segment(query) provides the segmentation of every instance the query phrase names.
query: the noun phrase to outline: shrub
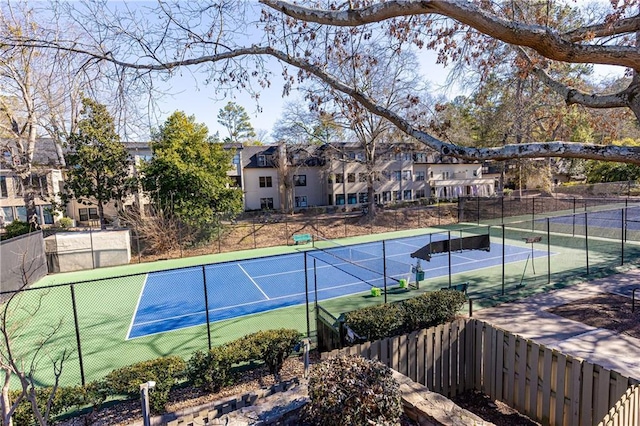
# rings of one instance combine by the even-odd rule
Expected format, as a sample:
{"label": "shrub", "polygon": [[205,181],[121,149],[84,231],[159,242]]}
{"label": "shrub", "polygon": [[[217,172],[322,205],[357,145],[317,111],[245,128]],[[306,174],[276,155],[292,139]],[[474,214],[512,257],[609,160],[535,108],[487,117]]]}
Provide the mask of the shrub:
{"label": "shrub", "polygon": [[70,218],[65,216],[59,219],[58,223],[61,228],[67,229],[72,227],[73,225],[73,219]]}
{"label": "shrub", "polygon": [[438,325],[453,320],[466,301],[466,296],[461,291],[442,290],[426,293],[414,298],[405,300],[401,303],[403,320],[403,332],[409,332]]}
{"label": "shrub", "polygon": [[[61,387],[57,388],[50,407],[49,419],[70,409],[80,407],[86,403],[86,389],[80,386],[73,387]],[[31,425],[36,423],[31,404],[25,397],[18,406],[13,416],[14,425]],[[35,390],[38,407],[42,415],[46,417],[46,405],[53,389],[50,386],[45,388],[36,388]],[[10,392],[9,398],[12,402],[16,400],[21,392],[16,390]]]}
{"label": "shrub", "polygon": [[150,392],[150,407],[155,413],[163,412],[172,386],[185,375],[186,364],[180,357],[174,356],[170,356],[138,363],[112,371],[104,378],[105,388],[110,395],[114,395],[123,394],[132,397],[138,396],[140,392],[140,385],[149,381],[156,381],[155,391]]}
{"label": "shrub", "polygon": [[402,326],[401,308],[396,304],[387,304],[374,306],[356,310],[345,314],[345,321],[350,328],[357,334],[370,340],[377,340],[395,334],[401,330]]}
{"label": "shrub", "polygon": [[276,381],[280,381],[279,373],[284,362],[293,351],[295,346],[299,343],[301,335],[297,330],[291,329],[277,329],[273,330],[266,330],[257,332],[247,336],[244,344],[248,344],[257,351],[255,354],[257,359],[263,360]]}
{"label": "shrub", "polygon": [[398,383],[393,379],[391,370],[380,362],[368,360],[358,356],[342,356],[329,359],[315,366],[310,375],[309,384],[309,392],[310,402],[306,408],[306,416],[311,423],[318,425],[364,425],[368,424],[385,425],[397,425],[402,412],[401,397]]}
{"label": "shrub", "polygon": [[21,235],[26,234],[32,231],[31,227],[29,223],[18,220],[15,220],[9,224],[4,227],[6,232],[4,236],[5,239],[13,238]]}
{"label": "shrub", "polygon": [[215,347],[208,352],[196,351],[187,363],[187,379],[195,386],[205,390],[217,392],[223,387],[233,383],[233,378],[231,372],[231,368],[233,364],[241,361],[244,354],[237,350],[237,344],[231,344]]}

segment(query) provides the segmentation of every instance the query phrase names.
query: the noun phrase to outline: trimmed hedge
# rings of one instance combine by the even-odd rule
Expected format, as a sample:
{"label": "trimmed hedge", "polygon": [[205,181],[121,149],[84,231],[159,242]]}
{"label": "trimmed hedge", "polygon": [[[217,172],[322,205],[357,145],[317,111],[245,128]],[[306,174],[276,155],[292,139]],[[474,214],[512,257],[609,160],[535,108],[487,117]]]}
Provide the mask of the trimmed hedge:
{"label": "trimmed hedge", "polygon": [[156,381],[156,386],[154,391],[150,392],[149,402],[151,410],[156,413],[164,412],[171,388],[181,379],[185,376],[186,368],[186,364],[184,360],[177,356],[168,356],[138,363],[112,371],[104,378],[104,385],[109,395],[126,395],[130,397],[137,397],[140,393],[140,385],[149,381]]}
{"label": "trimmed hedge", "polygon": [[378,340],[389,336],[407,333],[417,330],[434,326],[453,320],[466,301],[466,297],[461,291],[439,290],[433,292],[425,293],[416,297],[392,304],[383,304],[356,310],[344,315],[345,323],[357,334],[370,340]]}
{"label": "trimmed hedge", "polygon": [[285,360],[292,353],[295,346],[300,340],[301,335],[297,330],[289,329],[275,329],[262,331],[248,335],[213,349],[207,353],[196,352],[188,362],[187,371],[187,377],[195,386],[212,391],[216,391],[225,386],[233,383],[232,368],[233,364],[239,364],[257,360],[263,361],[275,379],[279,381],[279,373]]}

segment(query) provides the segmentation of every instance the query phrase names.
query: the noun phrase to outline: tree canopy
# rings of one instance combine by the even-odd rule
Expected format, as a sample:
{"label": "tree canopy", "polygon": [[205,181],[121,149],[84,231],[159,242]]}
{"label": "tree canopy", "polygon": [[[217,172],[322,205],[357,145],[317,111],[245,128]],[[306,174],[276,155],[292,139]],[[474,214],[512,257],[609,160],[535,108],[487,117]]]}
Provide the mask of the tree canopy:
{"label": "tree canopy", "polygon": [[64,201],[74,198],[84,204],[97,204],[101,227],[105,229],[106,223],[104,213],[104,205],[113,200],[121,203],[124,197],[136,188],[136,180],[130,174],[132,159],[115,130],[113,119],[104,105],[88,98],[83,98],[82,102],[83,106],[76,131],[71,133],[67,140],[69,152],[66,156],[68,168],[62,197]]}
{"label": "tree canopy", "polygon": [[[409,0],[332,2],[328,1],[305,2],[305,6],[281,0],[261,0],[263,7],[249,2],[202,4],[194,3],[162,2],[144,13],[132,8],[109,8],[108,3],[72,3],[60,5],[61,12],[74,27],[92,29],[82,43],[67,41],[52,29],[50,36],[34,38],[11,35],[0,41],[8,46],[37,46],[73,52],[85,58],[88,63],[111,63],[118,79],[151,87],[153,79],[170,77],[180,67],[194,67],[208,75],[207,83],[215,86],[217,91],[247,90],[259,100],[260,88],[270,84],[270,77],[279,71],[285,80],[283,92],[287,93],[303,81],[313,78],[350,97],[361,106],[390,122],[401,131],[443,154],[470,160],[551,157],[580,158],[640,163],[640,148],[546,138],[520,143],[486,143],[471,147],[440,139],[421,122],[373,99],[362,87],[345,82],[328,67],[329,54],[354,40],[382,33],[389,39],[392,51],[397,53],[415,47],[437,50],[439,62],[451,65],[463,75],[469,68],[480,72],[479,81],[483,81],[504,65],[509,65],[524,79],[534,77],[565,104],[597,109],[625,109],[640,117],[640,89],[637,72],[640,68],[640,52],[637,48],[635,34],[640,28],[640,21],[633,2],[583,4],[557,1],[540,2],[514,1],[496,2],[452,0],[418,2]],[[605,86],[589,81],[589,72],[561,73],[569,65],[616,65],[628,71],[626,77]],[[269,57],[283,64],[280,71],[266,65]],[[142,18],[153,15],[153,21]]]}
{"label": "tree canopy", "polygon": [[222,143],[215,143],[209,138],[207,126],[195,122],[194,116],[187,116],[184,112],[176,111],[170,116],[153,136],[151,142],[152,158],[142,166],[143,186],[157,208],[173,215],[189,227],[201,230],[205,234],[195,235],[197,239],[208,239],[214,231],[219,219],[218,214],[234,214],[242,211],[242,192],[237,188],[233,188],[227,173],[231,166],[231,160],[235,152],[224,150]]}

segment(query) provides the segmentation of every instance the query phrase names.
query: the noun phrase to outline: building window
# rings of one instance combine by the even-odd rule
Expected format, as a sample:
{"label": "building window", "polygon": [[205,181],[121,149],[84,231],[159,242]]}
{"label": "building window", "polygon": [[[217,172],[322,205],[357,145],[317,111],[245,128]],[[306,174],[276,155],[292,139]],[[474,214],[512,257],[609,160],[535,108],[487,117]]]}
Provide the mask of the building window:
{"label": "building window", "polygon": [[338,205],[344,205],[345,203],[345,198],[344,194],[335,194],[336,202],[335,204]]}
{"label": "building window", "polygon": [[332,205],[334,204],[333,201],[333,194],[328,194],[328,205]]}
{"label": "building window", "polygon": [[307,207],[307,196],[296,196],[294,202],[295,200],[295,207],[298,208],[303,208]]}
{"label": "building window", "polygon": [[5,198],[8,197],[7,185],[5,176],[0,176],[0,196],[1,198]]}
{"label": "building window", "polygon": [[354,158],[355,160],[355,152],[351,151],[348,154],[348,158],[353,160]]}
{"label": "building window", "polygon": [[355,153],[355,159],[359,161],[364,161],[364,153],[360,151],[359,151]]}
{"label": "building window", "polygon": [[260,198],[260,201],[261,209],[266,210],[274,209],[273,208],[273,198]]}
{"label": "building window", "polygon": [[478,176],[478,171],[476,170],[473,171],[473,176],[476,177]]}
{"label": "building window", "polygon": [[425,179],[425,172],[423,171],[416,171],[415,174],[415,180],[418,181],[424,181]]}
{"label": "building window", "polygon": [[393,175],[393,181],[400,181],[401,179],[402,174],[401,171],[393,171],[392,177]]}
{"label": "building window", "polygon": [[443,175],[443,180],[445,180],[449,179],[450,175],[449,171],[444,171],[442,177]]}
{"label": "building window", "polygon": [[415,198],[418,199],[422,198],[426,198],[426,194],[424,189],[418,189],[420,190],[416,190],[415,194]]}
{"label": "building window", "polygon": [[19,177],[14,177],[13,180],[13,186],[14,194],[17,196],[22,196],[23,194],[23,189],[22,182]]}
{"label": "building window", "polygon": [[357,204],[357,194],[355,193],[349,193],[348,196],[348,204]]}
{"label": "building window", "polygon": [[358,181],[361,182],[367,182],[367,174],[365,173],[359,173],[358,176]]}
{"label": "building window", "polygon": [[402,171],[402,180],[411,180],[411,171],[409,170],[404,170],[406,171]]}
{"label": "building window", "polygon": [[393,191],[393,201],[398,201],[402,200],[401,195],[401,191]]}
{"label": "building window", "polygon": [[240,188],[241,186],[241,176],[229,176],[231,182],[231,186]]}
{"label": "building window", "polygon": [[362,204],[368,203],[368,193],[366,192],[362,192],[358,193],[358,201],[361,205]]}
{"label": "building window", "polygon": [[99,219],[98,212],[97,208],[80,208],[79,211],[79,215],[80,221],[98,220]]}
{"label": "building window", "polygon": [[14,215],[13,208],[11,207],[2,207],[2,211],[5,225],[10,223],[14,221]]}
{"label": "building window", "polygon": [[412,191],[410,190],[404,190],[403,195],[404,200],[411,200],[412,198]]}
{"label": "building window", "polygon": [[398,161],[402,161],[403,157],[403,153],[399,152],[396,152],[393,157],[394,160]]}
{"label": "building window", "polygon": [[294,175],[293,177],[294,185],[297,186],[306,186],[306,175]]}
{"label": "building window", "polygon": [[257,159],[257,163],[259,167],[265,167],[266,165],[266,156],[264,155],[258,155]]}
{"label": "building window", "polygon": [[405,152],[403,155],[403,160],[406,161],[411,161],[412,158],[412,154],[409,152]]}
{"label": "building window", "polygon": [[344,183],[344,175],[342,174],[336,174],[335,177],[335,183]]}
{"label": "building window", "polygon": [[328,184],[333,184],[334,178],[335,180],[335,175],[331,174],[328,177]]}
{"label": "building window", "polygon": [[430,178],[433,179],[434,175],[432,169],[429,173]]}
{"label": "building window", "polygon": [[414,156],[414,161],[417,162],[423,163],[427,162],[426,153],[415,153]]}
{"label": "building window", "polygon": [[232,164],[237,165],[241,164],[240,163],[240,153],[236,153],[233,157],[232,160]]}
{"label": "building window", "polygon": [[354,173],[348,173],[347,176],[347,182],[351,183],[355,183],[356,181],[356,174]]}
{"label": "building window", "polygon": [[263,176],[259,177],[259,185],[261,188],[268,187],[272,187],[272,177],[270,176]]}
{"label": "building window", "polygon": [[382,198],[383,202],[390,202],[391,200],[391,192],[389,191],[383,191],[382,194]]}

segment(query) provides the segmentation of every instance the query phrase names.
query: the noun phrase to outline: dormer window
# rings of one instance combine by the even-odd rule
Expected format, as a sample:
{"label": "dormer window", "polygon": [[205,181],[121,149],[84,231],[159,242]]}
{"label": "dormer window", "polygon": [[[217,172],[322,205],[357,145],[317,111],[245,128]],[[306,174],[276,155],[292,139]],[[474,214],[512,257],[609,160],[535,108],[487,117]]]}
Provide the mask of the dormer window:
{"label": "dormer window", "polygon": [[261,167],[265,167],[266,165],[266,156],[264,155],[258,155],[257,162],[258,166]]}

